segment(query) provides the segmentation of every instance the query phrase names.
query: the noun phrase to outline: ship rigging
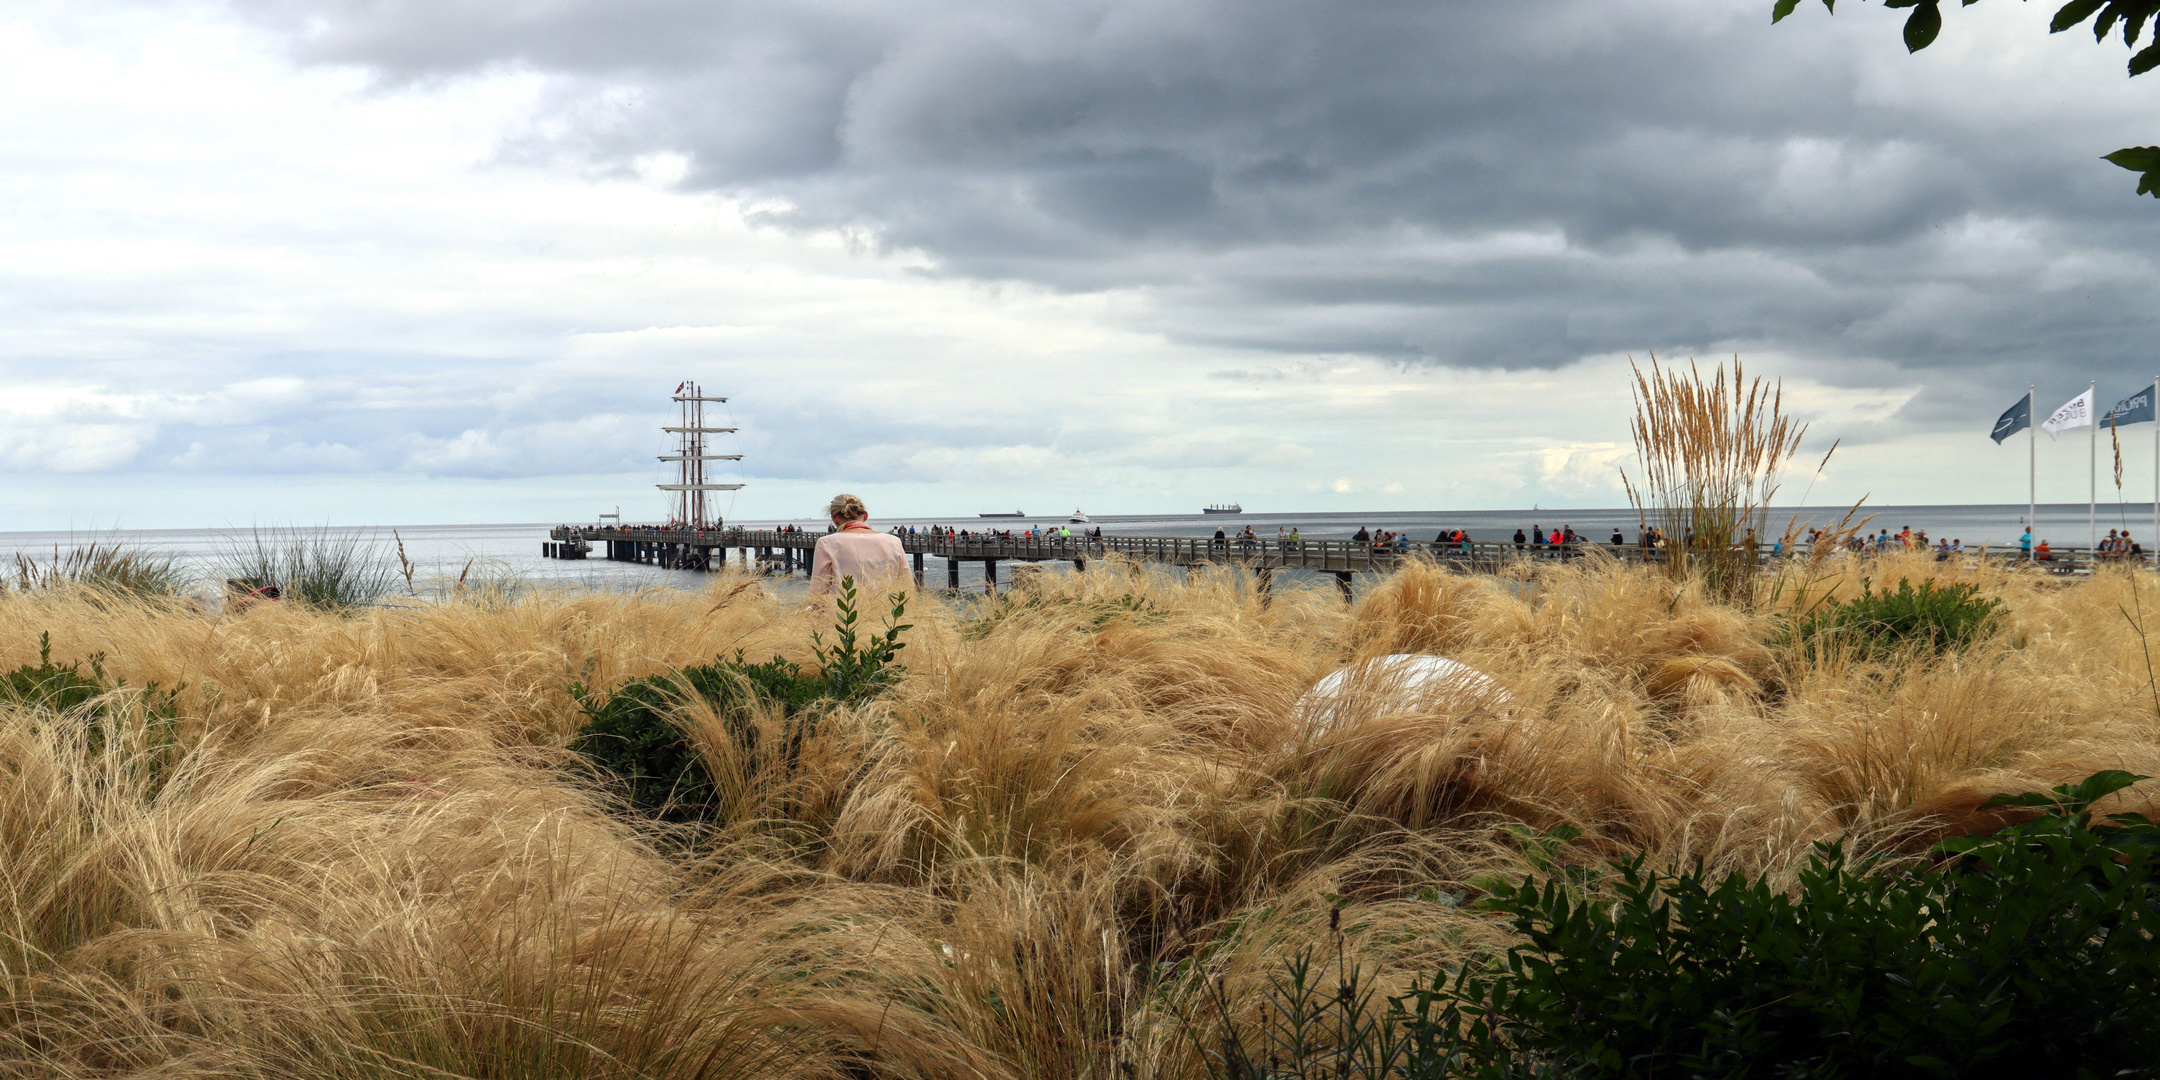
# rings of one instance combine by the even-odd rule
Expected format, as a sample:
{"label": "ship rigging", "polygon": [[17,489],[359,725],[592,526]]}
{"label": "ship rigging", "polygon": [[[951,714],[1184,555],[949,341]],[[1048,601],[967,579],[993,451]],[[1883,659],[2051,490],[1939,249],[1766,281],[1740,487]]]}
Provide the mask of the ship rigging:
{"label": "ship rigging", "polygon": [[678,463],[676,482],[655,485],[661,490],[673,492],[672,523],[679,528],[702,530],[719,528],[723,523],[722,515],[708,506],[706,492],[740,490],[744,485],[740,483],[715,483],[710,481],[706,463],[713,461],[741,461],[741,454],[709,454],[708,435],[735,433],[737,428],[707,426],[704,407],[708,403],[727,403],[726,397],[704,395],[698,383],[686,380],[678,386],[672,400],[680,404],[680,425],[663,427],[663,431],[677,435],[677,453],[659,456],[660,461]]}

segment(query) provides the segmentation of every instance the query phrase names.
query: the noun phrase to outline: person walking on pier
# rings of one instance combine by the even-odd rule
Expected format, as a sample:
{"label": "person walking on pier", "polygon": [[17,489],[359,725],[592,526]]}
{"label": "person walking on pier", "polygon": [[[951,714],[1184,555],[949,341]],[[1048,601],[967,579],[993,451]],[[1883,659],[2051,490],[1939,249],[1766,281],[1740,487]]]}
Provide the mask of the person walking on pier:
{"label": "person walking on pier", "polygon": [[831,501],[827,510],[835,530],[815,541],[810,584],[814,593],[825,595],[837,593],[841,579],[852,577],[859,587],[870,587],[874,579],[880,588],[894,578],[905,578],[909,572],[904,546],[899,537],[875,531],[868,524],[866,507],[856,495],[840,494]]}

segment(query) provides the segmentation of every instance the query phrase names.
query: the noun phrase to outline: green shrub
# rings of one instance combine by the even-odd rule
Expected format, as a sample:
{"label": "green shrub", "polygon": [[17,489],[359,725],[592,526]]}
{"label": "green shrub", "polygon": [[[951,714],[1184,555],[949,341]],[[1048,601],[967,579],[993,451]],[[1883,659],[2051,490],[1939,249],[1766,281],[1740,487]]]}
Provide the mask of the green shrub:
{"label": "green shrub", "polygon": [[90,655],[86,675],[81,661],[62,665],[52,662],[50,632],[40,633],[40,662],[0,674],[0,703],[59,714],[60,722],[81,731],[83,749],[93,757],[105,755],[110,747],[119,747],[146,783],[145,791],[156,792],[182,756],[177,689],[161,691],[155,682],[146,685],[139,695],[111,698],[106,695],[126,688],[124,681],[108,681],[101,653]]}
{"label": "green shrub", "polygon": [[1812,658],[1828,651],[1841,651],[1857,657],[1881,658],[1912,650],[1943,653],[1962,649],[1990,634],[1997,622],[2001,600],[1978,596],[1978,586],[1968,583],[1946,584],[1925,580],[1916,588],[1910,579],[1901,579],[1896,590],[1875,591],[1863,578],[1861,596],[1847,602],[1830,599],[1788,627],[1788,636]]}
{"label": "green shrub", "polygon": [[1503,970],[1439,977],[1409,1000],[1422,1062],[1449,1062],[1463,1075],[1688,1076],[2149,1076],[2160,1068],[2160,937],[2160,829],[2135,814],[2094,822],[2090,803],[2143,778],[2110,771],[2052,792],[1993,801],[2038,808],[2038,818],[1988,837],[1955,839],[1937,848],[1938,864],[1905,874],[1852,864],[1832,845],[1819,848],[1792,896],[1760,879],[1646,872],[1640,859],[1616,864],[1611,896],[1585,900],[1564,882],[1528,880],[1496,891],[1485,904],[1509,917],[1527,942],[1508,952]]}
{"label": "green shrub", "polygon": [[[734,658],[631,681],[603,699],[590,698],[580,686],[571,689],[588,719],[572,742],[572,749],[617,784],[630,806],[642,816],[669,823],[710,822],[721,806],[710,771],[674,719],[693,696],[711,704],[747,756],[746,769],[794,771],[803,744],[826,708],[836,703],[856,703],[873,698],[895,682],[905,670],[892,662],[902,648],[906,596],[894,594],[890,618],[879,635],[861,635],[854,582],[843,578],[833,645],[826,647],[821,634],[813,636],[820,668],[814,675],[780,657],[753,665],[738,651]],[[753,717],[759,707],[776,707],[787,722],[779,746],[765,746]]]}
{"label": "green shrub", "polygon": [[101,655],[92,656],[89,661],[91,673],[84,676],[79,661],[63,666],[52,663],[50,633],[40,635],[40,663],[35,666],[26,664],[0,676],[0,700],[57,712],[65,712],[91,703],[107,691]]}
{"label": "green shrub", "polygon": [[[1368,1044],[1347,1056],[1323,1037],[1270,1035],[1271,1061],[1216,1072],[1249,1078],[1298,1076],[1513,1077],[2140,1077],[2160,1069],[2160,828],[2137,814],[2094,819],[2091,803],[2144,778],[2106,771],[2049,793],[1998,798],[1989,804],[2032,807],[2038,816],[1988,837],[1952,839],[1934,849],[1932,862],[1911,871],[1847,860],[1836,846],[1821,845],[1791,892],[1759,878],[1648,871],[1639,857],[1591,870],[1497,884],[1481,905],[1509,919],[1524,940],[1497,962],[1435,975],[1409,996],[1393,999],[1388,1039],[1353,1024],[1354,978],[1334,1016],[1306,1025],[1318,1036],[1342,1032]],[[1273,1029],[1281,1029],[1304,970],[1294,964],[1272,993]],[[1337,1061],[1388,1063],[1383,1071],[1340,1071]],[[1284,1050],[1293,1044],[1317,1047],[1300,1057]]]}
{"label": "green shrub", "polygon": [[710,820],[718,802],[710,772],[672,719],[691,694],[710,702],[728,725],[730,734],[750,752],[753,769],[763,764],[756,726],[750,722],[751,708],[760,700],[777,704],[792,718],[822,695],[822,680],[804,674],[799,666],[778,657],[762,664],[747,663],[739,651],[734,659],[686,668],[671,674],[635,679],[599,701],[579,697],[587,718],[571,747],[617,782],[631,807],[646,817],[675,823]]}

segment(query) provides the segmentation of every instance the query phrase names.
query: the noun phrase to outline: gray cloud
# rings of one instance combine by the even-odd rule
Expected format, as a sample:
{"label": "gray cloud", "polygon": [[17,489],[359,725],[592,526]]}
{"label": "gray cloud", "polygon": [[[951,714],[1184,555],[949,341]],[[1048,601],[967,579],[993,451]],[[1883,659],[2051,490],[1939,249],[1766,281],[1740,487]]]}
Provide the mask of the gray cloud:
{"label": "gray cloud", "polygon": [[661,150],[688,155],[687,186],[770,201],[763,219],[794,229],[844,227],[933,256],[943,275],[1038,282],[1060,290],[1142,289],[1151,297],[1147,327],[1174,339],[1299,354],[1356,354],[1459,366],[1543,367],[1615,351],[1771,350],[1814,359],[1863,386],[1894,369],[1931,387],[1903,420],[1945,424],[2029,381],[2139,380],[2149,374],[2160,213],[2096,154],[2143,136],[2159,82],[2125,84],[2117,52],[2057,39],[2031,64],[1955,47],[1973,36],[2035,48],[2044,11],[1958,12],[1937,49],[1908,59],[1895,42],[1898,13],[1866,8],[1768,26],[1768,0],[1451,0],[1447,2],[1220,0],[710,2],[695,0],[236,0],[310,62],[363,65],[396,82],[526,67],[551,79],[548,108],[504,141],[506,155],[606,170]]}

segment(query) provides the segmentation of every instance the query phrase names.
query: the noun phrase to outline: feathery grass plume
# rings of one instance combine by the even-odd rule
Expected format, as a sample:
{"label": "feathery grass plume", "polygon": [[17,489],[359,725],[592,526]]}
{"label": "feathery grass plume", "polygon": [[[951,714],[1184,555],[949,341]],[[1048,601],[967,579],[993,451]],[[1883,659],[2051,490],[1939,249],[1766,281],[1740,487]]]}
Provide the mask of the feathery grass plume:
{"label": "feathery grass plume", "polygon": [[51,559],[41,560],[20,554],[15,555],[16,587],[27,590],[81,586],[126,597],[147,598],[177,598],[188,586],[189,576],[175,556],[150,553],[116,539],[109,541],[94,541],[63,550],[56,546]]}
{"label": "feathery grass plume", "polygon": [[229,591],[246,596],[274,588],[285,599],[327,609],[350,609],[376,603],[391,592],[400,568],[393,566],[378,540],[367,531],[290,527],[265,529],[257,526],[244,538],[229,538],[219,563]]}
{"label": "feathery grass plume", "polygon": [[1622,471],[1626,489],[1644,527],[1655,526],[1671,543],[1665,559],[1675,575],[1700,573],[1712,594],[1728,601],[1747,601],[1752,593],[1763,512],[1778,488],[1777,471],[1796,451],[1806,428],[1783,413],[1781,384],[1747,379],[1737,355],[1729,371],[1722,362],[1707,380],[1692,361],[1686,373],[1665,370],[1652,355],[1648,373],[1633,365],[1635,414],[1631,423],[1641,470],[1640,487]]}

